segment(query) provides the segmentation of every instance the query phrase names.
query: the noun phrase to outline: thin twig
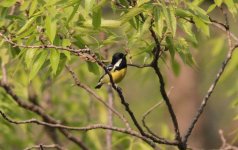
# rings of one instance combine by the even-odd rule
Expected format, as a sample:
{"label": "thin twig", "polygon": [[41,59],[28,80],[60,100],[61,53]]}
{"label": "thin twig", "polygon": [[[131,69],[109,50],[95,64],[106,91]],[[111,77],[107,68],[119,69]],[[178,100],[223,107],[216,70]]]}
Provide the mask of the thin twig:
{"label": "thin twig", "polygon": [[[14,101],[21,107],[25,109],[35,113],[42,117],[44,120],[48,120],[46,121],[53,124],[58,124],[59,122],[50,116],[45,113],[43,109],[42,109],[38,106],[31,103],[27,103],[27,102],[22,100],[21,98],[16,95],[8,84],[4,84],[3,82],[0,82],[0,87],[2,87],[9,96],[11,96]],[[63,129],[60,129],[60,132],[66,137],[73,142],[79,146],[84,150],[88,150],[88,149],[84,144],[78,137],[74,137],[72,134],[67,131]]]}
{"label": "thin twig", "polygon": [[222,64],[222,65],[218,72],[214,81],[211,85],[207,92],[207,93],[203,99],[201,104],[188,129],[185,135],[183,140],[184,144],[186,144],[189,137],[190,136],[193,129],[195,125],[202,113],[208,101],[216,86],[227,65],[231,59],[232,55],[234,51],[238,46],[238,45],[234,45],[236,46],[232,47],[231,37],[231,34],[229,30],[229,24],[227,16],[227,15],[222,9],[225,18],[226,24],[226,25],[222,26],[225,28],[227,37],[228,45],[228,47],[229,49],[226,57]]}
{"label": "thin twig", "polygon": [[[148,138],[145,137],[141,135],[137,132],[133,130],[129,130],[125,128],[113,127],[106,125],[101,124],[97,124],[89,125],[85,127],[77,127],[67,126],[60,124],[56,124],[40,121],[36,119],[32,119],[21,121],[17,121],[10,118],[6,116],[7,115],[0,110],[0,113],[4,119],[11,123],[16,124],[33,124],[42,125],[54,128],[57,128],[65,130],[65,129],[69,130],[82,131],[87,131],[97,129],[105,129],[114,131],[123,133],[137,137],[143,140],[149,144],[152,145],[154,145],[153,141]],[[176,143],[171,142],[167,142],[163,143],[160,144],[176,145],[174,144]]]}
{"label": "thin twig", "polygon": [[55,144],[46,145],[44,144],[39,144],[41,145],[36,145],[29,147],[28,147],[23,150],[27,150],[35,149],[39,148],[37,149],[44,148],[48,148],[46,149],[51,148],[49,149],[53,148],[57,149],[58,150],[65,150],[67,149],[59,145]]}
{"label": "thin twig", "polygon": [[213,25],[218,28],[222,30],[223,31],[227,32],[229,32],[230,36],[237,42],[238,42],[238,37],[234,34],[232,32],[231,33],[229,29],[228,31],[226,29],[226,25],[215,20],[210,17],[211,18],[209,18],[212,23],[212,25]]}
{"label": "thin twig", "polygon": [[[154,136],[155,136],[160,139],[164,139],[158,136],[153,132],[152,132],[148,126],[146,124],[145,120],[148,115],[156,108],[161,105],[163,101],[160,101],[158,102],[150,108],[144,113],[142,118],[142,122],[145,128],[146,128],[148,132]],[[169,96],[171,92],[173,88],[173,87],[171,87],[168,93]]]}
{"label": "thin twig", "polygon": [[222,65],[217,74],[215,79],[209,88],[206,94],[203,99],[201,104],[198,110],[197,111],[197,112],[192,121],[190,124],[190,125],[184,137],[183,142],[186,143],[187,143],[187,141],[195,125],[202,113],[207,103],[215,88],[217,84],[227,65],[231,59],[232,57],[232,55],[235,49],[238,48],[238,45],[235,45],[234,47],[229,50],[227,55],[225,59],[222,64]]}
{"label": "thin twig", "polygon": [[149,133],[158,138],[162,139],[162,138],[156,135],[147,125],[145,121],[146,115],[147,117],[150,113],[151,112],[156,108],[161,105],[163,101],[160,101],[153,106],[145,113],[143,114],[142,121],[143,126],[144,126]]}
{"label": "thin twig", "polygon": [[10,44],[14,47],[30,48],[31,49],[42,49],[53,48],[59,50],[63,50],[78,54],[83,53],[90,53],[90,49],[88,48],[81,49],[77,49],[70,47],[64,47],[53,45],[28,45],[18,44],[15,42],[10,38],[9,38],[2,33],[0,31],[0,38],[1,36],[4,40],[6,42]]}
{"label": "thin twig", "polygon": [[128,122],[124,116],[116,110],[109,105],[96,93],[89,87],[85,84],[81,83],[75,73],[70,67],[69,65],[66,65],[66,67],[69,72],[72,76],[74,80],[76,85],[82,88],[87,91],[87,92],[93,96],[101,103],[106,107],[109,109],[123,121],[128,129],[130,129],[130,126]]}
{"label": "thin twig", "polygon": [[219,133],[222,143],[222,145],[219,150],[238,150],[238,147],[233,146],[227,143],[226,139],[225,138],[222,130],[220,128]]}
{"label": "thin twig", "polygon": [[[220,22],[219,22],[216,20],[210,17],[209,18],[210,20],[212,25],[225,32],[227,32],[226,27],[226,25]],[[228,31],[232,39],[233,38],[237,43],[238,41],[238,37],[234,34],[232,32]],[[193,24],[195,23],[192,18],[187,19],[189,18],[181,18]]]}
{"label": "thin twig", "polygon": [[145,64],[141,65],[135,64],[126,64],[129,66],[139,68],[151,67],[151,64]]}

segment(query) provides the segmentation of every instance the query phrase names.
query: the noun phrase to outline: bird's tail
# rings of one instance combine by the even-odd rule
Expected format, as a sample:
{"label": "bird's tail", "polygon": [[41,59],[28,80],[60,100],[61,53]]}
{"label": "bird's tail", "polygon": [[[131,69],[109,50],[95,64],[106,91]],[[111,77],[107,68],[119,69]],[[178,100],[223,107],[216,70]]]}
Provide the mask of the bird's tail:
{"label": "bird's tail", "polygon": [[103,84],[99,82],[95,87],[95,89],[100,89]]}

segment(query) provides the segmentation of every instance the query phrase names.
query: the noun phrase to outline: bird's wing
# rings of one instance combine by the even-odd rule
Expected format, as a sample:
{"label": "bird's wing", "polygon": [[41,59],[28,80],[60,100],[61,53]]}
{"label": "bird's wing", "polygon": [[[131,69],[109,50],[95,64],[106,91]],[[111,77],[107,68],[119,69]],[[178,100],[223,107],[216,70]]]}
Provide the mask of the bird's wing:
{"label": "bird's wing", "polygon": [[106,67],[108,71],[110,71],[115,67],[111,64],[110,64]]}
{"label": "bird's wing", "polygon": [[[106,67],[109,72],[113,70],[114,68],[115,67],[111,64],[110,64],[107,66]],[[107,74],[106,72],[100,77],[99,81],[100,83],[101,79]]]}

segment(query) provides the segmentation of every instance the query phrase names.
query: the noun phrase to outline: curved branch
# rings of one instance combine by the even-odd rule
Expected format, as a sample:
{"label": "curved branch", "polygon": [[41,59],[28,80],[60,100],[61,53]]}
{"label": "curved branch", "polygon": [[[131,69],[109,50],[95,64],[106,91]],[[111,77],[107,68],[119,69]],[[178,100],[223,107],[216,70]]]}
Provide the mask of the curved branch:
{"label": "curved branch", "polygon": [[91,88],[84,84],[80,82],[75,73],[67,64],[66,67],[69,72],[73,78],[77,86],[81,87],[82,88],[92,95],[93,96],[106,107],[109,109],[123,121],[128,129],[130,129],[130,126],[128,122],[124,116],[116,110],[108,105],[101,97],[94,92]]}
{"label": "curved branch", "polygon": [[228,53],[226,58],[223,62],[221,67],[218,72],[215,79],[212,84],[209,88],[205,96],[204,97],[200,106],[189,127],[184,137],[183,142],[186,143],[187,143],[187,141],[195,125],[202,113],[207,103],[215,88],[226,67],[230,60],[231,60],[232,56],[233,53],[236,48],[238,48],[238,45],[236,45],[232,48],[231,49]]}
{"label": "curved branch", "polygon": [[29,150],[39,148],[37,149],[51,148],[49,149],[54,148],[58,150],[66,150],[66,149],[59,145],[55,144],[48,145],[42,144],[38,145],[36,145],[29,147],[28,147],[23,150]]}
{"label": "curved branch", "polygon": [[[40,107],[31,103],[28,103],[22,100],[21,98],[16,95],[8,84],[1,82],[0,83],[0,87],[2,87],[8,95],[12,97],[12,98],[19,106],[36,114],[37,114],[47,121],[47,122],[55,124],[58,124],[59,122],[50,116],[45,113]],[[81,140],[81,139],[78,138],[73,136],[72,134],[67,131],[63,129],[60,129],[60,132],[66,137],[73,142],[79,146],[84,150],[88,150],[88,149]]]}
{"label": "curved branch", "polygon": [[[66,126],[64,125],[51,123],[40,121],[36,119],[31,119],[22,121],[18,121],[11,119],[4,114],[3,111],[0,110],[0,113],[4,119],[11,123],[16,124],[34,124],[41,125],[54,128],[65,129],[70,130],[83,131],[87,131],[97,129],[103,129],[110,130],[123,133],[137,137],[143,140],[152,146],[154,146],[154,142],[151,140],[141,135],[137,132],[129,129],[123,128],[114,127],[106,125],[101,124],[97,124],[89,125],[85,127],[78,127]],[[168,142],[166,143],[160,143],[163,144],[173,145],[176,143]]]}

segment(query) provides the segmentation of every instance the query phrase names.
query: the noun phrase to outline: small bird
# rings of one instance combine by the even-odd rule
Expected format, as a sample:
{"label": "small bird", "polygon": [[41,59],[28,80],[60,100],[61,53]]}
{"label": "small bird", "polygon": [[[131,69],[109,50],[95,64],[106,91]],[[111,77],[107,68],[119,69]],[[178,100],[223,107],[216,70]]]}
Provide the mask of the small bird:
{"label": "small bird", "polygon": [[[115,53],[112,58],[112,60],[111,64],[107,66],[107,70],[110,72],[113,79],[114,83],[118,83],[119,82],[125,77],[127,69],[127,65],[126,54],[120,53]],[[96,87],[95,88],[97,89],[102,88],[100,87],[104,84],[110,84],[110,79],[108,74],[107,73],[103,73],[105,74],[100,78],[98,83]]]}

